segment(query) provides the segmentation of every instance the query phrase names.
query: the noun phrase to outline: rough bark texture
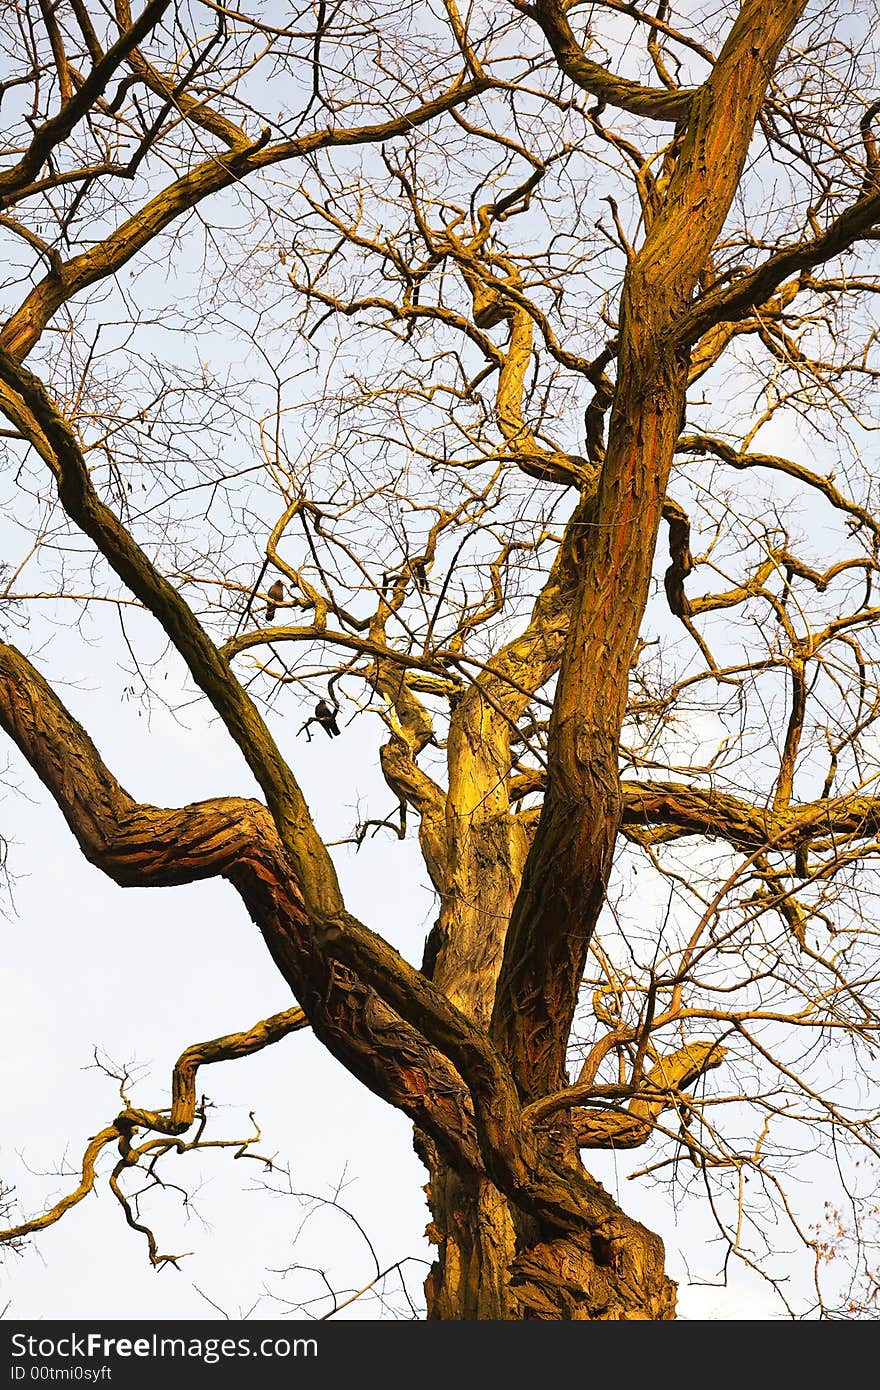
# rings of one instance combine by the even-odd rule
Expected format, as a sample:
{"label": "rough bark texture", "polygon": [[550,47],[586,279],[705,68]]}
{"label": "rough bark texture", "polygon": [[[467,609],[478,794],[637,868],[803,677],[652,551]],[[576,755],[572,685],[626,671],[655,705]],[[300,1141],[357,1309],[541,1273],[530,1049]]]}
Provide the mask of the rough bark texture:
{"label": "rough bark texture", "polygon": [[[228,121],[185,96],[180,107],[229,149],[197,164],[99,243],[38,280],[0,334],[0,408],[50,470],[62,507],[165,633],[247,761],[267,803],[226,797],[172,810],[139,803],[118,784],[90,739],[32,665],[13,647],[0,644],[0,723],[48,788],[87,858],[120,884],[165,886],[221,875],[235,888],[316,1035],[352,1074],[411,1119],[424,1163],[437,1259],[425,1286],[431,1319],[666,1320],[675,1315],[675,1285],[665,1276],[663,1241],[627,1216],[582,1165],[581,1150],[640,1145],[683,1088],[723,1059],[718,1047],[695,1040],[664,1059],[637,1042],[630,1088],[593,1087],[598,1067],[615,1045],[637,1041],[611,1028],[586,1075],[571,1088],[566,1070],[573,1015],[619,832],[717,835],[748,851],[784,846],[803,852],[814,837],[880,823],[877,799],[864,796],[797,807],[790,804],[805,698],[803,663],[792,672],[793,702],[778,794],[767,807],[669,782],[619,782],[620,733],[662,516],[671,522],[669,604],[682,620],[694,614],[682,590],[690,565],[688,518],[665,495],[689,386],[737,331],[729,323],[777,290],[783,277],[837,249],[876,213],[878,195],[869,190],[851,218],[798,257],[771,258],[762,272],[699,296],[699,286],[734,199],[774,66],[806,0],[744,0],[706,83],[689,90],[657,89],[619,78],[587,59],[560,3],[540,0],[519,9],[540,28],[561,70],[586,93],[646,120],[676,122],[677,136],[646,208],[643,245],[629,252],[615,341],[616,377],[606,444],[600,434],[611,386],[604,363],[582,364],[600,402],[587,426],[589,461],[548,448],[527,424],[524,397],[540,312],[526,307],[516,267],[491,250],[489,211],[470,241],[446,228],[431,251],[458,269],[473,299],[472,339],[498,374],[495,413],[504,464],[578,491],[550,572],[521,631],[454,691],[443,788],[416,763],[434,735],[412,675],[450,685],[457,653],[388,652],[386,628],[402,603],[403,577],[390,576],[367,636],[327,632],[327,603],[308,632],[357,653],[391,730],[380,765],[402,808],[419,816],[421,848],[441,905],[420,972],[346,911],[336,872],[294,775],[230,663],[266,634],[245,634],[220,649],[100,495],[75,427],[22,360],[62,304],[122,266],[182,213],[251,172],[331,146],[390,140],[462,104],[491,85],[462,41],[470,75],[401,116],[358,129],[327,129],[295,141],[249,143]],[[556,676],[544,774],[516,778],[518,726]],[[160,96],[168,84],[136,48],[163,3],[155,0],[91,81],[98,93],[123,59]],[[70,126],[44,126],[31,153],[0,181],[0,203],[17,196]],[[411,324],[428,311],[412,294],[397,316]],[[436,537],[409,573],[423,588]],[[543,791],[540,815],[520,815],[518,802]],[[506,323],[506,345],[485,335]],[[461,321],[441,304],[434,318]]]}
{"label": "rough bark texture", "polygon": [[[489,942],[504,942],[492,1019],[492,1037],[512,1067],[521,1096],[530,1101],[566,1086],[565,1052],[590,938],[601,909],[623,807],[618,768],[618,748],[632,659],[652,572],[654,550],[689,378],[689,353],[675,334],[738,185],[769,72],[804,3],[744,4],[709,81],[689,99],[688,128],[664,203],[627,273],[621,308],[618,372],[606,451],[589,528],[574,540],[575,587],[550,726],[548,769],[542,812],[508,924],[500,926],[511,899],[510,887],[480,861],[489,840],[497,860],[504,823],[496,789],[502,779],[474,773],[467,810],[477,814],[474,837],[454,836],[474,858],[445,927],[445,960],[474,953],[471,937],[479,933],[481,973],[491,977],[499,950]],[[674,1317],[674,1289],[663,1273],[663,1242],[620,1215],[601,1226],[543,1239],[520,1235],[510,1286],[522,1317],[589,1319]],[[482,1242],[478,1196],[470,1199],[470,1234],[462,1228],[469,1204],[449,1200],[449,1188],[433,1177],[428,1191],[443,1254],[427,1289],[432,1309],[449,1309],[459,1300],[496,1299],[500,1281],[488,1269],[495,1246]],[[572,39],[560,7],[542,3],[534,11],[566,72],[594,91],[592,64],[572,52]],[[551,1151],[576,1164],[574,1131],[562,1125],[549,1138]],[[461,993],[460,1006],[482,1012],[490,990],[483,985],[479,1004]],[[655,99],[640,88],[619,96],[623,104]],[[470,747],[472,767],[475,747],[493,748],[483,735]]]}
{"label": "rough bark texture", "polygon": [[520,1315],[518,1302],[510,1287],[510,1272],[516,1255],[516,1231],[508,1202],[493,1184],[481,1179],[463,1180],[423,1150],[423,1157],[433,1174],[425,1192],[434,1219],[427,1229],[428,1238],[438,1247],[436,1261],[425,1283],[429,1320],[517,1320]]}
{"label": "rough bark texture", "polygon": [[632,1222],[620,1221],[590,1235],[571,1235],[532,1246],[514,1262],[511,1282],[524,1319],[555,1320],[672,1320],[675,1316],[675,1285],[664,1274],[664,1246],[659,1237]]}
{"label": "rough bark texture", "polygon": [[770,4],[744,3],[710,77],[691,99],[686,134],[662,204],[639,252],[631,257],[621,301],[617,378],[606,455],[554,701],[545,799],[506,939],[492,1028],[495,1041],[511,1062],[522,1095],[532,1098],[564,1086],[566,1043],[590,938],[602,905],[621,814],[618,751],[630,666],[646,600],[666,488],[684,408],[689,366],[687,344],[680,338],[681,323],[739,184],[755,122],[774,63],[803,6],[803,0]]}
{"label": "rough bark texture", "polygon": [[675,1318],[676,1286],[665,1274],[663,1242],[660,1237],[615,1210],[593,1229],[547,1238],[490,1183],[483,1181],[462,1182],[454,1172],[423,1153],[433,1175],[425,1190],[433,1216],[427,1235],[438,1247],[437,1259],[425,1284],[429,1318],[447,1320],[667,1320]]}

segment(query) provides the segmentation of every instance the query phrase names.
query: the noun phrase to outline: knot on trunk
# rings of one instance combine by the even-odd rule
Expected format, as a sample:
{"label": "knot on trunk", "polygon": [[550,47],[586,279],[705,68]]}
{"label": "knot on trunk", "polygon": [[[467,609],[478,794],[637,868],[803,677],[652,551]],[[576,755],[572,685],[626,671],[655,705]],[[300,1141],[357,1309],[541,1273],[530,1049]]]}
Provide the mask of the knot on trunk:
{"label": "knot on trunk", "polygon": [[511,1270],[511,1288],[522,1307],[522,1318],[544,1320],[667,1320],[675,1319],[676,1285],[664,1275],[664,1248],[661,1239],[636,1223],[622,1218],[613,1218],[593,1230],[569,1234],[528,1248],[517,1256]]}

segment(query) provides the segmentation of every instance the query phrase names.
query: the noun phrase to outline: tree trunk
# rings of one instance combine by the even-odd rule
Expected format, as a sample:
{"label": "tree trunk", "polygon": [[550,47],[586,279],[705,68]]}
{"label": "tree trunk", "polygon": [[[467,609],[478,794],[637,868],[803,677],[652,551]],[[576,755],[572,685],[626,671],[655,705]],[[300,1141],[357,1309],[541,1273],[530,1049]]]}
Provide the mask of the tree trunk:
{"label": "tree trunk", "polygon": [[517,1320],[521,1316],[510,1288],[509,1272],[516,1253],[516,1234],[509,1203],[492,1183],[478,1179],[464,1180],[431,1155],[431,1178],[425,1190],[433,1219],[426,1232],[437,1248],[437,1259],[426,1280],[427,1317],[432,1320]]}
{"label": "tree trunk", "polygon": [[427,1317],[431,1320],[666,1320],[675,1319],[676,1285],[664,1275],[664,1244],[659,1237],[620,1213],[596,1231],[575,1230],[542,1238],[531,1219],[516,1210],[490,1182],[475,1178],[463,1181],[422,1141],[416,1145],[432,1176],[425,1190],[433,1219],[426,1232],[437,1249],[437,1257],[426,1280]]}

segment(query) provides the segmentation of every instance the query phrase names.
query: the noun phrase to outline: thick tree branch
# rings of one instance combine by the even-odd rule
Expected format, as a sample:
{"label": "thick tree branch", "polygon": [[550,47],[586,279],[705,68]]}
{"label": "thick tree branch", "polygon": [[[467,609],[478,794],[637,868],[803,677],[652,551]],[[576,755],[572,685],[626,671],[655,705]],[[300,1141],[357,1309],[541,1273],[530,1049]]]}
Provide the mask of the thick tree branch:
{"label": "thick tree branch", "polygon": [[516,7],[539,25],[561,70],[577,85],[600,100],[632,113],[664,121],[678,122],[687,118],[695,93],[693,89],[670,90],[646,87],[637,82],[617,76],[588,58],[573,32],[566,16],[566,6],[559,0],[536,0],[531,4],[516,0]]}
{"label": "thick tree branch", "polygon": [[[765,847],[788,853],[809,848],[813,841],[831,841],[841,845],[847,840],[872,839],[880,832],[880,797],[855,792],[810,802],[771,806],[763,802],[751,802],[727,792],[676,782],[622,780],[620,786],[622,802],[621,826],[636,828],[659,828],[679,836],[692,835],[722,840],[739,849],[751,851]],[[513,801],[543,790],[546,781],[544,773],[538,770],[516,780],[511,793]]]}
{"label": "thick tree branch", "polygon": [[88,737],[33,666],[16,649],[0,643],[0,726],[9,734],[56,801],[86,858],[122,886],[164,886],[224,875],[236,886],[284,978],[304,1005],[317,1035],[342,1062],[382,1097],[403,1110],[471,1166],[479,1162],[463,1084],[448,1064],[364,985],[315,951],[308,915],[290,863],[266,808],[256,801],[229,797],[171,810],[139,803],[120,786]]}
{"label": "thick tree branch", "polygon": [[658,1059],[645,1078],[644,1093],[634,1096],[626,1111],[607,1109],[574,1109],[573,1116],[577,1146],[582,1149],[628,1149],[640,1147],[650,1138],[656,1122],[666,1110],[681,1103],[683,1090],[694,1085],[707,1071],[721,1066],[726,1054],[726,1050],[715,1041],[693,1041],[669,1056]]}
{"label": "thick tree branch", "polygon": [[508,932],[493,1018],[493,1038],[512,1061],[522,1094],[532,1098],[563,1086],[566,1044],[591,934],[602,907],[621,811],[617,748],[627,699],[628,674],[648,593],[654,548],[687,389],[687,356],[671,347],[739,184],[754,128],[776,60],[804,8],[805,0],[745,0],[710,77],[690,99],[687,131],[661,207],[640,250],[629,260],[621,302],[617,383],[598,495],[558,682],[550,728],[547,791]]}
{"label": "thick tree branch", "polygon": [[[316,1034],[362,1082],[405,1112],[461,1165],[486,1167],[495,1182],[551,1224],[588,1220],[596,1196],[592,1187],[574,1188],[540,1163],[532,1135],[523,1128],[512,1080],[486,1037],[435,988],[383,942],[377,951],[368,932],[347,913],[313,931],[296,879],[296,871],[265,810],[256,803],[245,803],[247,818],[263,832],[240,847],[236,864],[223,835],[206,834],[199,807],[183,808],[184,843],[194,855],[197,876],[212,852],[220,856],[214,866],[238,888],[274,959],[302,1005]],[[0,647],[3,699],[0,719],[52,792],[91,858],[125,883],[148,883],[157,864],[160,882],[182,882],[180,862],[168,870],[169,836],[180,832],[179,812],[166,815],[135,805],[108,771],[85,733],[65,711],[49,687],[19,653],[6,646]],[[209,818],[219,809],[228,835],[240,802],[207,804]],[[447,1057],[466,1080],[474,1103],[474,1120],[459,1078],[442,1058]],[[142,831],[131,840],[129,822],[148,831],[146,846]],[[117,820],[122,822],[121,853],[117,843]],[[333,961],[335,944],[347,965]],[[479,1135],[479,1153],[474,1142],[473,1123]],[[89,807],[81,825],[79,815],[83,805]],[[195,832],[187,837],[187,820]]]}
{"label": "thick tree branch", "polygon": [[770,297],[787,278],[797,272],[807,271],[850,249],[857,241],[875,232],[880,222],[880,193],[875,190],[861,199],[832,222],[825,232],[777,252],[752,270],[738,277],[728,285],[711,290],[699,299],[681,321],[676,335],[681,344],[693,344],[717,324],[741,319],[759,304]]}
{"label": "thick tree branch", "polygon": [[528,844],[522,818],[510,815],[511,746],[520,721],[535,695],[558,670],[569,625],[571,604],[576,586],[577,564],[590,505],[581,501],[570,518],[547,579],[535,601],[525,627],[503,646],[452,711],[447,746],[449,788],[446,801],[448,873],[440,918],[429,940],[425,963],[438,983],[465,1011],[485,1025],[489,1020],[509,919],[519,887]]}

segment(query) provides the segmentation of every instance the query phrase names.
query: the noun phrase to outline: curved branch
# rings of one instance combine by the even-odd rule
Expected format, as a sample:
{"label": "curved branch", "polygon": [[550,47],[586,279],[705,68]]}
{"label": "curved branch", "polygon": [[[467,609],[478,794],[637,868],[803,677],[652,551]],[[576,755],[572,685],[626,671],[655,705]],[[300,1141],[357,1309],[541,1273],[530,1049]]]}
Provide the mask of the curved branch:
{"label": "curved branch", "polygon": [[195,1083],[199,1067],[252,1055],[295,1031],[308,1027],[309,1022],[302,1008],[294,1007],[258,1022],[249,1029],[192,1045],[183,1052],[174,1065],[172,1077],[172,1105],[168,1114],[127,1107],[115,1121],[116,1126],[129,1131],[133,1125],[142,1126],[163,1134],[176,1136],[188,1129],[194,1120],[197,1106]]}
{"label": "curved branch", "polygon": [[641,1146],[650,1135],[654,1123],[663,1111],[674,1105],[681,1089],[695,1083],[706,1071],[720,1066],[727,1052],[716,1040],[690,1042],[674,1053],[659,1058],[645,1078],[644,1086],[632,1097],[627,1112],[619,1110],[578,1108],[583,1101],[611,1094],[621,1096],[621,1088],[597,1086],[591,1081],[570,1087],[545,1097],[527,1107],[523,1115],[533,1123],[540,1123],[553,1114],[566,1110],[572,1111],[577,1143],[580,1148],[628,1148]]}
{"label": "curved branch", "polygon": [[[0,719],[52,793],[76,835],[95,862],[125,883],[183,882],[174,844],[179,830],[199,876],[204,843],[218,854],[211,865],[238,889],[274,960],[303,1007],[317,1037],[369,1088],[408,1115],[464,1171],[484,1171],[518,1203],[553,1226],[589,1222],[608,1199],[591,1183],[573,1182],[541,1163],[534,1134],[522,1124],[521,1110],[510,1072],[483,1032],[422,975],[347,913],[313,924],[299,886],[295,864],[265,807],[236,799],[206,803],[209,829],[218,813],[230,837],[239,831],[237,856],[224,835],[218,848],[211,833],[205,834],[198,805],[171,812],[136,805],[105,766],[90,739],[27,660],[12,648],[0,644]],[[146,841],[130,832],[140,823],[147,825]],[[236,813],[244,808],[245,827],[237,823]]]}
{"label": "curved branch", "polygon": [[403,1110],[461,1162],[475,1168],[479,1160],[468,1099],[461,1078],[419,1033],[379,1000],[372,990],[315,949],[312,927],[295,874],[267,809],[257,801],[226,797],[171,810],[138,803],[122,787],[103,762],[92,741],[33,666],[16,649],[0,643],[0,726],[9,734],[56,801],[86,858],[122,886],[165,886],[223,875],[236,887],[278,967],[304,1007],[317,1036],[342,1063],[385,1100]]}
{"label": "curved branch", "polygon": [[872,179],[870,195],[862,198],[832,222],[826,231],[817,236],[779,251],[729,285],[709,290],[681,320],[676,336],[681,344],[692,344],[711,328],[722,322],[739,320],[774,293],[786,278],[795,273],[809,270],[848,250],[858,240],[874,232],[880,220],[880,195]]}
{"label": "curved branch", "polygon": [[660,1115],[666,1110],[678,1104],[682,1090],[693,1085],[708,1071],[721,1066],[727,1051],[715,1041],[693,1041],[669,1056],[659,1059],[646,1077],[645,1094],[634,1097],[626,1112],[585,1108],[574,1110],[573,1119],[577,1144],[580,1149],[612,1148],[617,1149],[641,1147],[648,1140]]}
{"label": "curved branch", "polygon": [[[722,840],[739,849],[752,850],[770,847],[786,853],[808,848],[813,840],[832,837],[838,844],[845,839],[871,839],[880,832],[880,797],[855,793],[773,808],[764,803],[750,802],[727,792],[669,781],[640,782],[623,780],[620,785],[622,801],[621,828],[646,829],[657,827],[666,832],[664,838],[693,835]],[[510,794],[515,801],[544,790],[547,777],[538,769],[516,778]]]}
{"label": "curved branch", "polygon": [[670,782],[622,782],[623,825],[675,827],[683,835],[691,834],[723,839],[734,847],[751,850],[771,845],[780,851],[800,849],[818,836],[869,838],[880,831],[880,798],[855,793],[825,800],[771,808],[727,793]]}
{"label": "curved branch", "polygon": [[90,1140],[83,1157],[80,1184],[45,1212],[17,1226],[0,1231],[0,1243],[8,1243],[51,1226],[94,1189],[97,1163],[103,1150],[114,1141],[128,1149],[135,1128],[145,1128],[169,1136],[180,1136],[194,1122],[197,1107],[195,1085],[198,1066],[253,1054],[290,1033],[309,1025],[302,1009],[294,1008],[259,1022],[250,1029],[191,1046],[177,1059],[172,1074],[172,1105],[169,1115],[126,1107],[111,1125],[102,1130]]}
{"label": "curved branch", "polygon": [[[371,125],[348,128],[328,128],[294,140],[268,144],[268,129],[258,142],[207,159],[159,193],[94,247],[70,260],[39,282],[9,319],[0,334],[0,344],[21,360],[27,355],[58,308],[78,292],[116,272],[171,223],[212,194],[224,189],[253,173],[289,159],[310,155],[321,149],[386,141],[402,136],[445,111],[488,89],[493,84],[486,78],[466,80],[460,77],[440,96],[421,103],[411,111]],[[0,207],[8,206],[14,199],[0,197]]]}
{"label": "curved branch", "polygon": [[516,0],[516,8],[536,21],[543,32],[561,70],[577,85],[600,100],[632,113],[672,122],[687,119],[695,93],[694,89],[669,90],[647,87],[637,82],[620,77],[588,59],[572,30],[565,13],[566,7],[560,0],[536,0],[531,4]]}
{"label": "curved branch", "polygon": [[47,1228],[56,1222],[69,1210],[76,1205],[93,1190],[96,1178],[96,1165],[101,1154],[107,1146],[120,1138],[120,1132],[114,1124],[101,1131],[90,1140],[83,1157],[80,1182],[72,1192],[66,1194],[48,1210],[14,1227],[0,1230],[0,1243],[9,1243]]}
{"label": "curved branch", "polygon": [[754,467],[767,468],[784,474],[804,483],[820,492],[834,508],[847,513],[871,532],[875,545],[880,544],[880,524],[870,511],[848,498],[836,488],[830,478],[815,474],[804,466],[783,457],[756,452],[742,453],[717,437],[704,435],[686,435],[678,439],[676,452],[696,455],[712,454],[734,469],[744,470]]}
{"label": "curved branch", "polygon": [[255,801],[230,796],[172,810],[139,803],[126,792],[106,766],[83,728],[75,721],[37,670],[13,647],[0,643],[0,726],[11,737],[58,804],[85,858],[122,886],[165,886],[187,883],[226,874],[238,863],[248,844],[266,836],[271,823],[265,808]]}

